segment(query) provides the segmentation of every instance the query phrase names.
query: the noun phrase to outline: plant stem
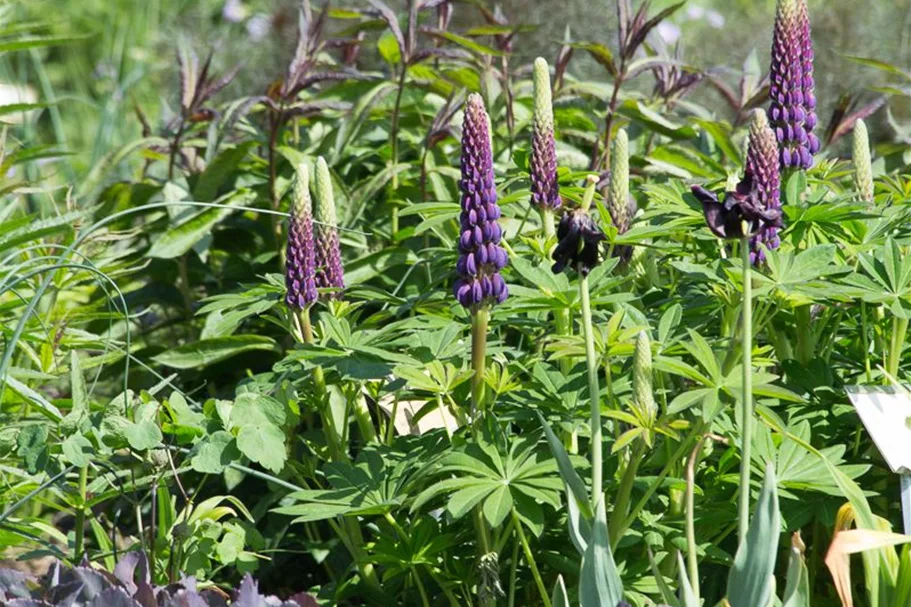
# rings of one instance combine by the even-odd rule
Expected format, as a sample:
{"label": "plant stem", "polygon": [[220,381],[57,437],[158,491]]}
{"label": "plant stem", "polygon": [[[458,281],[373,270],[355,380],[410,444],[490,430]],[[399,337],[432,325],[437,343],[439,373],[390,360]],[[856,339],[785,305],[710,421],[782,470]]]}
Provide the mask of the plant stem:
{"label": "plant stem", "polygon": [[812,330],[811,305],[803,305],[796,308],[795,312],[797,327],[797,353],[798,359],[803,365],[807,365],[813,357],[814,351],[814,342]]}
{"label": "plant stem", "polygon": [[628,513],[629,502],[632,489],[640,463],[643,458],[643,443],[638,442],[631,456],[626,464],[614,504],[614,509],[609,530],[609,537],[611,548],[615,549],[625,530],[623,524]]}
{"label": "plant stem", "polygon": [[[401,67],[401,71],[398,83],[395,102],[391,120],[390,136],[391,142],[391,157],[393,170],[391,186],[394,193],[398,188],[398,174],[396,168],[398,164],[398,134],[401,102],[404,89],[407,72],[407,66],[403,63]],[[399,229],[399,217],[398,208],[393,200],[391,219],[391,229],[393,240]]]}
{"label": "plant stem", "polygon": [[686,470],[686,528],[687,550],[687,566],[690,583],[698,605],[700,594],[698,571],[698,558],[695,531],[695,511],[694,507],[695,473],[696,464],[705,438],[701,438],[696,444],[689,457]]}
{"label": "plant stem", "polygon": [[78,489],[78,504],[75,514],[74,561],[74,565],[78,565],[83,558],[84,550],[84,541],[85,513],[87,489],[88,467],[81,467],[79,472]]}
{"label": "plant stem", "polygon": [[472,368],[474,372],[471,385],[472,403],[471,416],[473,422],[477,422],[479,413],[483,407],[484,395],[486,355],[486,345],[489,320],[489,311],[486,307],[482,307],[472,314]]}
{"label": "plant stem", "polygon": [[554,211],[551,209],[543,206],[540,210],[544,235],[547,242],[556,237],[555,222],[555,218]]}
{"label": "plant stem", "polygon": [[519,542],[514,542],[510,572],[510,577],[508,599],[508,607],[515,607],[515,597],[517,573]]}
{"label": "plant stem", "polygon": [[893,317],[893,328],[888,363],[888,374],[897,379],[901,360],[901,356],[909,324],[909,319],[896,317]]}
{"label": "plant stem", "polygon": [[865,302],[861,302],[862,343],[863,350],[865,374],[867,383],[872,383],[872,374],[869,349],[870,349],[868,330],[867,310]]}
{"label": "plant stem", "polygon": [[527,561],[533,577],[537,586],[543,603],[545,607],[552,607],[549,596],[538,569],[520,521],[515,509],[513,507],[512,516],[516,532],[523,549]]}
{"label": "plant stem", "polygon": [[752,424],[753,411],[752,402],[752,286],[749,238],[742,238],[741,243],[741,251],[743,274],[743,296],[741,329],[742,349],[742,393],[741,406],[742,440],[742,452],[740,476],[739,519],[738,536],[741,544],[745,539],[749,524]]}
{"label": "plant stem", "polygon": [[[603,445],[600,400],[600,390],[598,376],[598,362],[594,345],[592,313],[589,294],[588,277],[577,268],[580,277],[579,282],[583,333],[585,342],[590,408],[592,480],[591,499],[593,512],[597,509],[598,502],[602,499],[603,487],[603,457],[602,453]],[[587,212],[591,204],[598,178],[590,174],[581,206],[582,210]]]}

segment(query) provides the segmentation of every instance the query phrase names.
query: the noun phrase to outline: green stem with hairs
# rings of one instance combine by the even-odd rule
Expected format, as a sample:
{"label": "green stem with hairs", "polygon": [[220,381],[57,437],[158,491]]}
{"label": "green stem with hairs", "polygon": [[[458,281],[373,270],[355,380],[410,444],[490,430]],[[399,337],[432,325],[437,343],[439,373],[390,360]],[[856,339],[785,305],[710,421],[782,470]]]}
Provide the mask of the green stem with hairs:
{"label": "green stem with hairs", "polygon": [[542,602],[545,607],[552,607],[549,595],[547,589],[544,584],[528,542],[515,508],[512,508],[512,516],[517,536],[520,542],[528,564],[538,589]]}
{"label": "green stem with hairs", "polygon": [[[603,444],[600,399],[600,391],[598,375],[598,361],[594,345],[593,324],[588,282],[588,277],[577,268],[580,277],[579,286],[581,304],[582,324],[585,343],[590,404],[591,457],[592,467],[592,480],[591,499],[593,511],[597,509],[597,504],[603,494]],[[581,207],[584,212],[589,212],[598,178],[590,174]]]}
{"label": "green stem with hairs", "polygon": [[752,288],[750,250],[749,238],[742,238],[741,249],[743,280],[743,296],[741,329],[742,351],[742,396],[741,400],[742,450],[740,478],[739,514],[738,536],[740,544],[744,543],[749,525],[751,458],[753,416],[752,395]]}
{"label": "green stem with hairs", "polygon": [[703,445],[704,439],[700,439],[696,444],[691,453],[687,463],[686,474],[686,510],[685,515],[686,519],[687,561],[688,576],[697,604],[699,603],[700,591],[698,572],[698,555],[695,532],[695,513],[694,509],[695,477],[695,470],[698,458]]}
{"label": "green stem with hairs", "polygon": [[472,420],[475,424],[484,405],[484,393],[486,366],[486,348],[489,319],[489,311],[487,307],[482,307],[472,314],[472,324],[471,328],[472,344],[471,356],[473,373],[471,386],[472,404],[471,414]]}

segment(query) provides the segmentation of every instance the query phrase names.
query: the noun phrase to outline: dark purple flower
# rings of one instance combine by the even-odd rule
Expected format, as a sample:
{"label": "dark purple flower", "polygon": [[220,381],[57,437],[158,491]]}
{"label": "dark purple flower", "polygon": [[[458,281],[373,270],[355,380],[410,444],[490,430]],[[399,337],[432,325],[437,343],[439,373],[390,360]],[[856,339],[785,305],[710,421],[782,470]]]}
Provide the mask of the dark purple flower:
{"label": "dark purple flower", "polygon": [[301,164],[297,170],[290,213],[286,258],[286,304],[291,308],[297,310],[307,309],[318,297],[315,279],[316,258],[313,235],[312,213],[311,209],[312,205],[309,189],[309,177],[306,164]]}
{"label": "dark purple flower", "polygon": [[770,95],[771,103],[769,118],[779,143],[781,168],[811,168],[814,156],[821,146],[818,137],[812,132],[817,123],[812,41],[808,7],[805,0],[778,0],[772,50]]}
{"label": "dark purple flower", "polygon": [[581,209],[578,209],[564,213],[557,230],[558,245],[554,250],[552,255],[555,262],[552,268],[553,273],[560,273],[567,267],[575,268],[582,276],[586,275],[600,263],[599,256],[600,243],[606,239],[604,232],[600,229],[587,212]]}
{"label": "dark purple flower", "polygon": [[323,290],[326,297],[340,299],[344,288],[344,272],[342,264],[334,196],[331,177],[326,161],[323,157],[319,157],[316,164],[315,189],[317,199],[316,210],[316,285]]}
{"label": "dark purple flower", "polygon": [[727,192],[724,202],[720,202],[717,195],[698,185],[692,186],[692,192],[702,205],[706,222],[711,232],[720,238],[735,239],[754,236],[762,229],[768,227],[782,228],[780,209],[767,209],[762,206],[759,189],[753,187],[753,178],[747,174],[734,191]]}
{"label": "dark purple flower", "polygon": [[508,258],[505,249],[499,245],[503,233],[497,221],[501,213],[497,203],[488,117],[481,97],[475,93],[468,97],[464,113],[462,143],[460,188],[462,195],[461,203],[459,251],[460,255],[457,265],[458,278],[454,286],[455,296],[462,305],[473,311],[482,306],[502,303],[507,298],[508,288],[499,272],[507,264]]}
{"label": "dark purple flower", "polygon": [[[744,180],[749,179],[756,196],[758,204],[765,209],[780,209],[780,171],[778,159],[778,148],[775,135],[769,125],[765,114],[760,108],[754,111],[751,123]],[[764,224],[751,242],[751,258],[754,263],[761,263],[766,259],[760,243],[768,249],[775,249],[781,244],[778,235],[778,226]]]}
{"label": "dark purple flower", "polygon": [[557,164],[554,133],[554,123],[549,69],[546,61],[542,58],[537,58],[534,63],[533,73],[534,95],[534,108],[531,153],[529,162],[531,189],[531,202],[540,209],[557,209],[561,204],[557,176]]}

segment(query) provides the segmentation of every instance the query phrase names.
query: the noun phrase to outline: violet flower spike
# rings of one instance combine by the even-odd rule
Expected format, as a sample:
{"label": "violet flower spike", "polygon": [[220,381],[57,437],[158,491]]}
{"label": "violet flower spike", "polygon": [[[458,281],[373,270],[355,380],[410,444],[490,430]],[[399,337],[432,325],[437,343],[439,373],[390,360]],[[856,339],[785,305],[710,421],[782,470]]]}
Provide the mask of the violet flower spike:
{"label": "violet flower spike", "polygon": [[[775,135],[769,125],[766,115],[760,108],[753,112],[750,129],[748,150],[745,168],[744,181],[748,179],[755,194],[756,203],[763,209],[780,213],[780,176],[778,148]],[[751,241],[751,260],[753,264],[765,262],[765,253],[761,245],[770,250],[775,249],[781,244],[778,235],[780,216],[776,225],[765,221]]]}
{"label": "violet flower spike", "polygon": [[791,168],[809,169],[813,163],[813,156],[821,149],[818,137],[812,133],[817,123],[812,41],[808,8],[805,0],[778,0],[772,50],[770,98],[771,104],[769,117],[780,147],[780,165],[782,169]]}
{"label": "violet flower spike", "polygon": [[323,157],[319,157],[316,164],[315,186],[316,202],[315,210],[316,228],[316,284],[318,288],[326,290],[324,296],[328,298],[337,299],[341,298],[344,287],[344,270],[342,264],[335,202],[331,177],[327,163]]}
{"label": "violet flower spike", "polygon": [[531,188],[531,203],[538,208],[555,210],[561,206],[557,175],[557,161],[555,147],[555,134],[550,77],[548,63],[540,57],[535,60],[533,69],[534,103],[531,150],[529,165]]}
{"label": "violet flower spike", "polygon": [[500,245],[502,230],[497,221],[501,213],[497,203],[489,125],[489,120],[481,97],[475,93],[468,97],[464,113],[462,141],[460,190],[462,194],[461,203],[459,251],[460,255],[457,264],[457,272],[459,276],[454,285],[454,292],[458,302],[474,313],[481,307],[505,302],[508,294],[508,288],[500,273],[501,269],[506,266],[508,259],[505,249]]}
{"label": "violet flower spike", "polygon": [[312,205],[309,189],[309,176],[307,166],[301,163],[297,169],[293,192],[293,197],[290,214],[286,255],[286,291],[285,303],[293,310],[305,310],[317,300],[318,294],[315,280],[316,268],[316,257],[313,234]]}

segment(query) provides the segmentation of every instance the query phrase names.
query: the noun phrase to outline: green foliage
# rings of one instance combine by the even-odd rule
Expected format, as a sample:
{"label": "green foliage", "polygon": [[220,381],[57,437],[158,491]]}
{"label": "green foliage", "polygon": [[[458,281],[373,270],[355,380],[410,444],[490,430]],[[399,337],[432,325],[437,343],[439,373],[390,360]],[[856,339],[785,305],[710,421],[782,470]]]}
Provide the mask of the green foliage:
{"label": "green foliage", "polygon": [[[3,106],[0,227],[0,554],[6,560],[48,556],[112,569],[123,553],[147,553],[149,583],[174,587],[184,574],[226,589],[254,569],[272,592],[309,591],[326,605],[649,605],[822,606],[863,590],[857,581],[835,586],[819,567],[831,536],[848,531],[837,511],[847,500],[858,531],[885,532],[896,520],[895,483],[858,424],[843,387],[907,380],[906,338],[911,310],[910,157],[905,129],[892,115],[908,97],[906,70],[870,58],[851,60],[883,74],[896,137],[841,159],[837,146],[825,147],[812,170],[784,176],[782,244],[753,269],[752,378],[757,424],[748,461],[741,457],[742,284],[739,244],[714,239],[689,188],[697,181],[715,189],[741,178],[745,112],[763,102],[762,61],[753,52],[735,86],[664,49],[658,24],[687,22],[681,4],[617,1],[620,35],[544,48],[552,99],[563,210],[578,207],[588,175],[604,171],[590,211],[607,236],[599,264],[587,277],[590,323],[575,273],[553,275],[547,227],[529,207],[529,136],[536,109],[532,73],[522,60],[537,28],[481,2],[458,4],[460,26],[449,23],[445,3],[411,2],[404,16],[378,0],[348,10],[304,1],[289,9],[242,2],[240,24],[227,19],[228,2],[148,2],[110,20],[99,40],[81,35],[85,23],[116,9],[88,0],[79,19],[45,23],[30,2],[0,6],[0,57],[5,75],[37,93]],[[472,363],[471,316],[450,295],[461,229],[459,142],[462,103],[468,92],[480,92],[489,113],[510,296],[490,314],[484,368]],[[319,218],[338,226],[345,272],[345,293],[299,312],[284,306],[286,223],[296,166],[315,166]],[[911,582],[911,553],[892,542],[864,552],[866,593],[872,605],[904,605]],[[862,136],[884,99],[858,108],[842,104],[829,129],[832,142],[853,129]],[[596,428],[604,435],[604,494],[592,496],[589,458]],[[747,540],[736,544],[736,502],[744,492],[756,505]],[[209,54],[203,33],[177,40],[172,25],[238,42]],[[273,10],[267,38],[254,41],[253,12]],[[761,488],[738,485],[738,468],[767,471]],[[783,532],[793,534],[788,567],[775,567]],[[584,79],[583,53],[603,67],[595,79]],[[754,30],[770,31],[772,18],[756,7]],[[472,383],[483,386],[482,414],[472,410]],[[728,105],[702,93],[710,82]],[[589,424],[591,400],[601,422]]]}

